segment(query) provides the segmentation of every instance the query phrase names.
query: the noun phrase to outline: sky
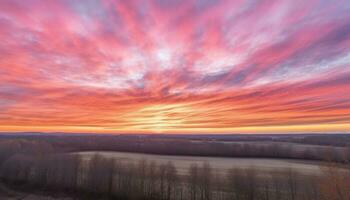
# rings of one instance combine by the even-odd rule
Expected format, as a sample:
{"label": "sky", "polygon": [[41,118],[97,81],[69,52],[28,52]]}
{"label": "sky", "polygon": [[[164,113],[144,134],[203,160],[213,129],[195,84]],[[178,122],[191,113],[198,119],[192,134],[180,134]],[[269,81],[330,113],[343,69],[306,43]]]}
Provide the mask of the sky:
{"label": "sky", "polygon": [[350,132],[350,1],[344,0],[108,0],[0,0],[0,131],[46,131],[112,133],[255,133]]}

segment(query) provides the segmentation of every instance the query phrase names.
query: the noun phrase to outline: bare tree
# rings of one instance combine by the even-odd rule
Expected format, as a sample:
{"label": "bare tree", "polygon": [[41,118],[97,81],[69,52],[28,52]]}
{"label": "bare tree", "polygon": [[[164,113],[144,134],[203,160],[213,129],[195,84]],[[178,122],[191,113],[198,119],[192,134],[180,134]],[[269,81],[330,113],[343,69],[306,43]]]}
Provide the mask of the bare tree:
{"label": "bare tree", "polygon": [[159,170],[158,174],[159,178],[159,187],[160,195],[160,199],[165,199],[165,195],[166,179],[166,166],[163,164],[162,164],[158,167],[159,169],[157,170]]}
{"label": "bare tree", "polygon": [[241,190],[243,190],[244,189],[242,183],[243,183],[243,179],[242,170],[237,168],[234,168],[230,170],[228,176],[228,189],[230,193],[232,199],[237,200],[238,200],[242,199]]}
{"label": "bare tree", "polygon": [[189,181],[189,187],[191,200],[196,200],[197,198],[198,191],[199,179],[199,171],[198,166],[197,164],[193,164],[190,166],[189,173],[189,177],[188,175]]}
{"label": "bare tree", "polygon": [[273,198],[277,200],[282,199],[282,191],[284,191],[283,184],[285,181],[282,173],[278,171],[273,171],[272,173],[271,171],[272,184],[273,194]]}
{"label": "bare tree", "polygon": [[200,169],[199,184],[199,189],[201,200],[210,200],[212,196],[212,190],[211,186],[212,182],[212,170],[209,163],[205,162]]}
{"label": "bare tree", "polygon": [[297,196],[297,173],[291,168],[290,168],[284,173],[286,173],[287,183],[288,191],[290,195],[290,200],[296,200]]}
{"label": "bare tree", "polygon": [[255,168],[253,167],[249,167],[251,168],[245,169],[245,175],[246,183],[245,185],[246,197],[249,200],[253,200],[257,198],[258,190],[258,186],[257,173]]}
{"label": "bare tree", "polygon": [[261,186],[262,190],[261,195],[261,199],[264,200],[270,200],[271,196],[270,191],[271,190],[270,177],[264,177],[261,182],[262,185]]}
{"label": "bare tree", "polygon": [[175,167],[172,162],[168,162],[166,166],[166,179],[167,185],[166,194],[166,200],[170,200],[171,198],[175,196],[176,186],[178,180],[177,171]]}
{"label": "bare tree", "polygon": [[143,160],[140,160],[137,167],[138,167],[138,175],[137,173],[138,179],[138,186],[139,194],[142,196],[146,196],[145,188],[146,186],[146,179],[148,167],[148,164],[146,160],[145,159],[141,159]]}
{"label": "bare tree", "polygon": [[157,179],[157,171],[156,173],[157,168],[156,164],[153,160],[149,165],[148,177],[146,194],[148,199],[155,199],[156,197]]}
{"label": "bare tree", "polygon": [[106,167],[105,171],[107,180],[107,192],[108,196],[112,196],[114,191],[115,174],[116,173],[115,170],[116,170],[115,165],[116,162],[114,158],[111,158],[107,160]]}

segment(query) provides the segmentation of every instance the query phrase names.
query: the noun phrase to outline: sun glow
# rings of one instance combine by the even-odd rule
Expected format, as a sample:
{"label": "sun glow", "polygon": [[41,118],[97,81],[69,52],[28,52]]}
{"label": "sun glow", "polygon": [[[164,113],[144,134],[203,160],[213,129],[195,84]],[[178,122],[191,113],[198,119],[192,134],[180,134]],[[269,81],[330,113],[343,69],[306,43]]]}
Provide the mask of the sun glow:
{"label": "sun glow", "polygon": [[139,129],[151,131],[158,133],[160,133],[166,130],[172,129],[176,129],[178,127],[182,127],[186,123],[186,119],[184,117],[187,113],[191,113],[192,109],[189,105],[181,104],[157,104],[155,105],[147,105],[140,109],[125,116],[128,122],[134,125],[131,127],[139,131]]}

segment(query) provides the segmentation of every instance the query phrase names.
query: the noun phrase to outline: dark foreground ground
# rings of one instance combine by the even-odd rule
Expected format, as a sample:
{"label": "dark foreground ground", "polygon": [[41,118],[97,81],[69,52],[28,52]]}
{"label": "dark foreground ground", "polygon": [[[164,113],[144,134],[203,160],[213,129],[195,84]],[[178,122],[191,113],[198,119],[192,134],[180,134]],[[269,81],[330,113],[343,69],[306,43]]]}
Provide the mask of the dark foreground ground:
{"label": "dark foreground ground", "polygon": [[66,197],[62,196],[58,197],[50,196],[48,193],[46,194],[41,193],[41,194],[38,192],[35,194],[28,192],[12,189],[11,189],[7,186],[4,184],[0,183],[0,199],[3,200],[71,200],[75,199],[71,197]]}
{"label": "dark foreground ground", "polygon": [[[175,135],[90,135],[82,134],[76,135],[32,133],[10,134],[0,134],[0,199],[47,200],[79,199],[88,200],[116,199],[121,200],[258,200],[346,200],[350,199],[350,135],[346,134],[325,135],[321,134],[277,135]],[[298,168],[289,167],[283,164],[291,162],[308,167],[312,162],[312,173],[306,173]],[[258,160],[260,165],[252,166],[245,164],[249,160]],[[278,163],[282,166],[277,167],[272,162]],[[184,174],[182,168],[186,169]]]}

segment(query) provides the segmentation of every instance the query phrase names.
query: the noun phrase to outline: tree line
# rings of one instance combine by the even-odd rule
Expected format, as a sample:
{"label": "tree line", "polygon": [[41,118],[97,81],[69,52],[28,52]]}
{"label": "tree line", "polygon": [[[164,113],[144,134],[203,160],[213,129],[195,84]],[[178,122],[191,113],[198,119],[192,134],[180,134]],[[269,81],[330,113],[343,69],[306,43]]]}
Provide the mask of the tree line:
{"label": "tree line", "polygon": [[[5,147],[13,144],[17,147],[20,142],[23,147],[28,149],[24,143],[40,143],[42,146],[47,145],[46,149],[57,152],[70,152],[93,151],[115,151],[128,152],[147,153],[167,155],[209,156],[232,157],[277,158],[317,160],[340,162],[345,162],[350,159],[350,147],[318,146],[320,145],[304,145],[286,142],[229,142],[207,141],[195,141],[183,139],[155,137],[119,136],[98,136],[94,135],[90,136],[87,135],[83,136],[44,136],[10,137],[6,139],[0,139],[0,143],[6,143]],[[3,147],[6,151],[14,147],[7,148]],[[0,152],[0,160],[1,158],[1,150]]]}

